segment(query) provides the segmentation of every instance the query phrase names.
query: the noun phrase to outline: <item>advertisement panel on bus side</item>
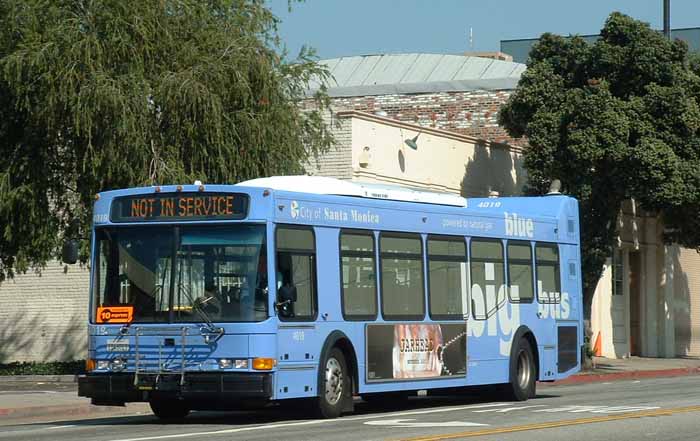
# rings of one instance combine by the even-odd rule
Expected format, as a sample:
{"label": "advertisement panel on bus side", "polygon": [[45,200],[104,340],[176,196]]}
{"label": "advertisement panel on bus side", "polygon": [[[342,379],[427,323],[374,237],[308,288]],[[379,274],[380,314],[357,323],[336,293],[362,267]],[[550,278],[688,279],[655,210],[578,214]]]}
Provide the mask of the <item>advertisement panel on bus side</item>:
{"label": "advertisement panel on bus side", "polygon": [[431,323],[411,323],[409,324],[378,324],[368,325],[366,330],[367,348],[367,381],[377,381],[466,376],[466,323],[441,324]]}

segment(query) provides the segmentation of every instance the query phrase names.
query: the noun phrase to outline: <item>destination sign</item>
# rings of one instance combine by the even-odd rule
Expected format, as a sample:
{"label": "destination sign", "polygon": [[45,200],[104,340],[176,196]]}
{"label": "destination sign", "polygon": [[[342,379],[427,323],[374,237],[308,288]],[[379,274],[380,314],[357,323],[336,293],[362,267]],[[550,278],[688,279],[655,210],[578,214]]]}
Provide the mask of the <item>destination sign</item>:
{"label": "destination sign", "polygon": [[172,221],[221,220],[244,219],[247,214],[249,199],[248,195],[237,193],[168,193],[164,194],[136,195],[117,198],[112,202],[110,218],[112,222]]}

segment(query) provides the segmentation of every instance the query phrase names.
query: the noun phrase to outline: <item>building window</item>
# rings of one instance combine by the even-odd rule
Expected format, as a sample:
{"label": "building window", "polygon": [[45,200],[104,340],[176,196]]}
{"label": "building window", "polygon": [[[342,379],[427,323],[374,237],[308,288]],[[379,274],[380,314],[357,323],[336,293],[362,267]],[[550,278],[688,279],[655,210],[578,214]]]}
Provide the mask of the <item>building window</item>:
{"label": "building window", "polygon": [[376,267],[374,237],[371,232],[348,232],[342,231],[340,237],[341,281],[343,316],[349,320],[372,320],[376,318],[377,305],[376,298]]}
{"label": "building window", "polygon": [[422,320],[425,315],[422,244],[420,235],[398,234],[382,234],[380,238],[381,268],[381,280],[382,311],[384,318],[392,320]]}
{"label": "building window", "polygon": [[621,249],[614,249],[612,257],[612,295],[623,295],[623,255]]}
{"label": "building window", "polygon": [[287,227],[278,227],[276,233],[277,281],[277,298],[279,315],[282,320],[314,320],[317,312],[316,291],[316,254],[313,230],[309,228]]}
{"label": "building window", "polygon": [[429,237],[427,243],[429,294],[429,308],[431,319],[464,319],[467,290],[467,269],[466,246],[463,238],[449,238]]}
{"label": "building window", "polygon": [[517,302],[528,303],[533,301],[534,297],[533,271],[532,256],[532,248],[529,242],[509,241],[507,246],[508,258],[509,295],[511,302]]}
{"label": "building window", "polygon": [[559,303],[561,296],[560,265],[558,248],[556,244],[550,244],[536,243],[536,250],[537,294],[539,304],[549,303]]}
{"label": "building window", "polygon": [[492,316],[505,301],[505,285],[503,244],[499,240],[477,239],[472,239],[470,246],[470,257],[472,316],[478,320],[484,320]]}

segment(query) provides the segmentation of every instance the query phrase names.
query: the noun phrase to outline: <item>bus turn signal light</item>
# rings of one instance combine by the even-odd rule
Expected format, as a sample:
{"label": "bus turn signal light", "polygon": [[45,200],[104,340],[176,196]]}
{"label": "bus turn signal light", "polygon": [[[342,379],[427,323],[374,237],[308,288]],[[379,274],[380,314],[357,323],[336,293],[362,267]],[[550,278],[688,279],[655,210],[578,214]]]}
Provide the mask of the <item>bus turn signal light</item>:
{"label": "bus turn signal light", "polygon": [[92,371],[96,369],[96,361],[93,359],[87,359],[85,362],[86,373]]}
{"label": "bus turn signal light", "polygon": [[256,358],[254,359],[253,360],[253,369],[258,370],[272,370],[276,363],[276,360],[272,358]]}

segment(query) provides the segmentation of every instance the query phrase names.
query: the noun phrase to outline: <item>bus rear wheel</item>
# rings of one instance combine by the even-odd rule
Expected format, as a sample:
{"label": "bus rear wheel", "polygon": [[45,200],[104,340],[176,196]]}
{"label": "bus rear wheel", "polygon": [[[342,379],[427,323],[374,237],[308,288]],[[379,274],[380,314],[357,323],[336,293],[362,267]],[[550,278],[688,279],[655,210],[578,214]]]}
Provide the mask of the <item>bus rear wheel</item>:
{"label": "bus rear wheel", "polygon": [[149,401],[150,406],[154,414],[161,420],[169,422],[182,420],[189,414],[190,410],[185,401],[174,398],[166,399],[168,398],[154,398]]}
{"label": "bus rear wheel", "polygon": [[517,345],[510,361],[510,382],[507,387],[510,398],[517,401],[526,401],[528,398],[535,397],[536,393],[536,368],[535,368],[533,351],[529,342],[526,338],[521,338],[517,343]]}
{"label": "bus rear wheel", "polygon": [[337,348],[333,348],[328,353],[319,367],[319,382],[320,386],[318,401],[318,411],[320,416],[324,418],[337,418],[342,412],[346,401],[351,395],[350,388],[351,382],[344,355],[341,350]]}

